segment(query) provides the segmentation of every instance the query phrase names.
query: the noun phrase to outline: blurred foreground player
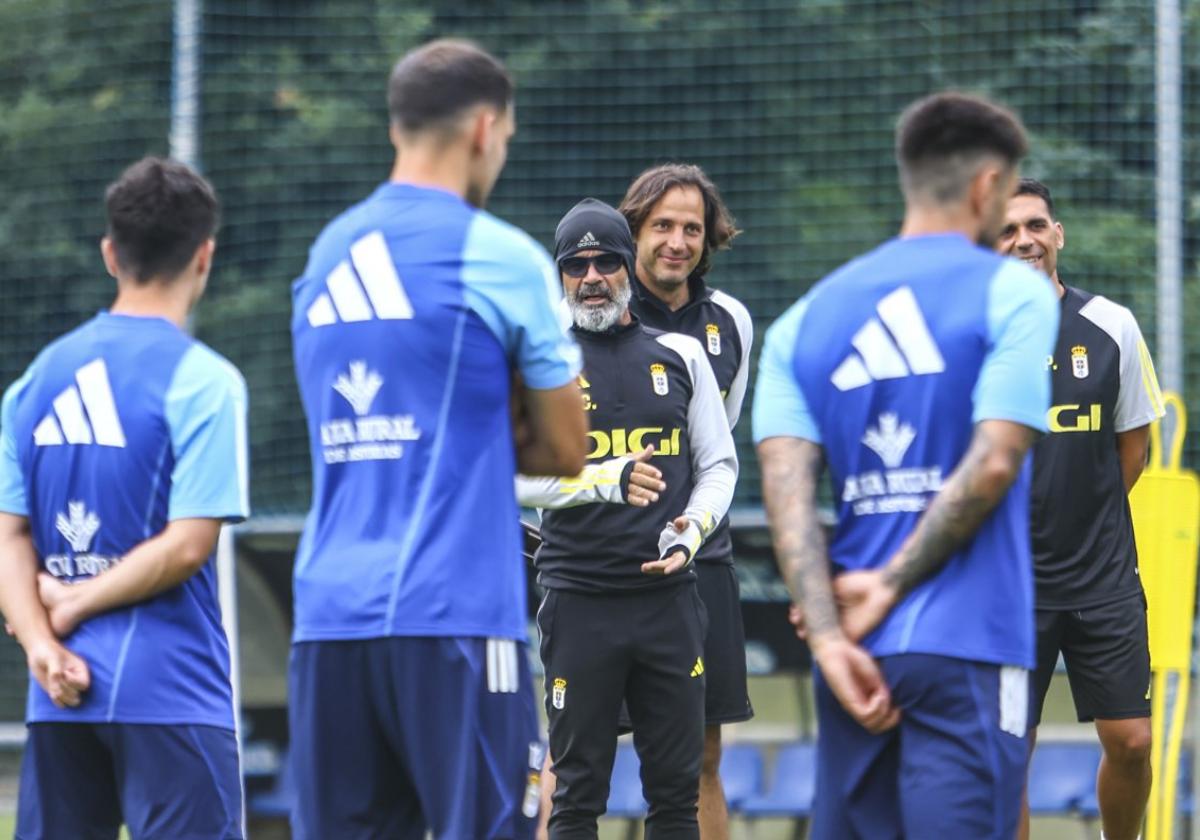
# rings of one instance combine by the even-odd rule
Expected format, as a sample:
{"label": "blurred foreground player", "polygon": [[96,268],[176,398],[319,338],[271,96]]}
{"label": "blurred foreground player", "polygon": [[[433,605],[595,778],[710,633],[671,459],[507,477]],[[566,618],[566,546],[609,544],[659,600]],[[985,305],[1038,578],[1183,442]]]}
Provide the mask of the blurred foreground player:
{"label": "blurred foreground player", "polygon": [[[728,508],[736,479],[736,455],[716,383],[699,343],[689,337],[645,328],[628,310],[635,249],[625,218],[603,202],[585,198],[562,219],[556,232],[555,254],[585,365],[580,384],[590,420],[588,459],[596,463],[571,480],[521,480],[521,501],[543,508],[542,544],[536,559],[540,583],[548,590],[538,613],[553,766],[557,781],[548,828],[552,840],[597,837],[597,820],[607,805],[622,700],[628,705],[648,808],[646,838],[698,838],[697,803],[703,743],[706,611],[697,591],[693,560]],[[650,455],[661,480],[635,495],[634,477]]]}
{"label": "blurred foreground player", "polygon": [[[897,154],[906,209],[901,235],[832,273],[785,313],[766,334],[752,420],[763,471],[764,497],[780,568],[805,613],[809,643],[817,664],[818,786],[812,827],[815,838],[981,838],[1010,840],[1017,830],[1025,765],[1028,674],[1034,660],[1027,451],[1045,423],[1050,381],[1043,364],[1057,334],[1057,306],[1046,278],[992,252],[1027,144],[1017,118],[983,99],[940,93],[908,107],[897,128]],[[817,485],[828,464],[839,521],[827,550],[817,517]]]}
{"label": "blurred foreground player", "polygon": [[[1103,751],[1096,788],[1105,839],[1130,840],[1138,836],[1151,784],[1150,662],[1145,597],[1138,573],[1136,547],[1127,496],[1147,463],[1149,424],[1164,414],[1163,402],[1148,349],[1132,312],[1106,298],[1064,285],[1058,275],[1057,254],[1066,242],[1049,189],[1039,181],[1024,178],[1008,203],[1006,224],[996,250],[1019,259],[1050,276],[1060,301],[1061,317],[1057,346],[1046,362],[1051,371],[1052,405],[1047,416],[1050,434],[1035,445],[1031,513],[1037,633],[1037,664],[1031,688],[1031,749],[1060,650],[1064,658],[1080,722],[1094,720]],[[1023,815],[1021,837],[1028,837],[1028,810]]]}
{"label": "blurred foreground player", "polygon": [[[528,837],[533,833],[541,752],[526,652],[526,584],[513,482],[517,467],[528,473],[574,475],[582,469],[586,424],[578,394],[579,351],[556,320],[561,294],[549,255],[529,237],[481,209],[501,170],[514,124],[512,81],[498,60],[465,41],[435,41],[403,57],[392,72],[388,95],[396,162],[390,180],[329,224],[313,245],[305,272],[293,288],[295,369],[308,421],[313,464],[313,504],[298,551],[295,572],[295,623],[290,678],[291,752],[299,794],[292,821],[296,838],[496,838]],[[515,394],[525,427],[515,452],[511,406],[514,372],[524,381]]]}
{"label": "blurred foreground player", "polygon": [[235,367],[183,331],[188,315],[203,293],[212,262],[219,206],[209,183],[179,162],[148,158],[131,166],[106,192],[107,232],[100,245],[105,265],[118,284],[112,307],[46,348],[4,396],[0,437],[0,607],[26,652],[35,678],[30,685],[16,833],[22,839],[116,838],[123,822],[133,839],[171,837],[222,840],[242,837],[241,779],[232,705],[228,643],[221,623],[214,553],[221,523],[247,516],[246,387]]}

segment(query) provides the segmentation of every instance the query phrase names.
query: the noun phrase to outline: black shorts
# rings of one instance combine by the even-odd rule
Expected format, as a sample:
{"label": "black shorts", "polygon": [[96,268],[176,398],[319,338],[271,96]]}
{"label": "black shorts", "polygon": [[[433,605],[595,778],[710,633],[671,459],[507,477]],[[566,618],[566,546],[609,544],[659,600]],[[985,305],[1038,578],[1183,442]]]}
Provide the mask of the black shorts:
{"label": "black shorts", "polygon": [[1036,609],[1037,660],[1031,695],[1030,726],[1038,726],[1043,704],[1061,650],[1064,659],[1079,721],[1149,717],[1151,712],[1150,687],[1151,681],[1145,597],[1139,593],[1117,601],[1080,610]]}
{"label": "black shorts", "polygon": [[708,726],[744,721],[752,718],[754,713],[748,696],[744,630],[740,601],[740,588],[734,567],[728,563],[697,563],[698,591],[707,609],[709,622],[704,651],[706,672],[705,720]]}
{"label": "black shorts", "polygon": [[[744,629],[740,603],[740,589],[735,570],[731,564],[702,562],[696,564],[697,590],[707,610],[708,630],[704,646],[704,659],[706,682],[705,707],[705,723],[710,726],[749,720],[754,714],[748,695]],[[619,731],[626,733],[632,730],[627,710],[622,706]]]}

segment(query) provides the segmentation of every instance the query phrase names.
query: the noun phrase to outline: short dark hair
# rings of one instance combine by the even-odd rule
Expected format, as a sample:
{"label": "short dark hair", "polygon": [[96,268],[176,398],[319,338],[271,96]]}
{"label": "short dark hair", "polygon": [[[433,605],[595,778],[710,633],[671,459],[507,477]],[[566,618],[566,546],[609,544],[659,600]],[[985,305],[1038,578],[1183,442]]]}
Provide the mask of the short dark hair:
{"label": "short dark hair", "polygon": [[960,198],[984,157],[997,157],[1010,167],[1016,165],[1028,152],[1028,144],[1022,124],[1013,113],[983,98],[956,92],[944,92],[925,97],[910,105],[901,115],[896,132],[896,154],[902,186],[906,195],[920,194],[940,203],[947,203]]}
{"label": "short dark hair", "polygon": [[173,279],[188,265],[200,244],[214,236],[219,222],[219,204],[211,183],[180,161],[147,156],[131,165],[106,189],[107,237],[113,242],[119,267],[140,283]]}
{"label": "short dark hair", "polygon": [[438,39],[408,53],[398,61],[391,72],[388,88],[388,106],[391,122],[406,132],[418,132],[435,128],[443,128],[473,105],[484,104],[504,112],[512,102],[514,90],[512,79],[502,62],[472,42],[455,39]]}
{"label": "short dark hair", "polygon": [[1035,178],[1021,178],[1014,192],[1013,196],[1030,195],[1041,198],[1047,207],[1051,220],[1056,220],[1055,206],[1049,188],[1042,182]]}
{"label": "short dark hair", "polygon": [[672,189],[679,187],[696,187],[700,192],[704,201],[705,245],[695,273],[702,276],[710,269],[712,251],[728,249],[732,240],[741,233],[733,216],[724,203],[717,188],[699,165],[679,163],[668,163],[652,167],[642,172],[629,187],[618,209],[624,215],[635,238],[655,205]]}

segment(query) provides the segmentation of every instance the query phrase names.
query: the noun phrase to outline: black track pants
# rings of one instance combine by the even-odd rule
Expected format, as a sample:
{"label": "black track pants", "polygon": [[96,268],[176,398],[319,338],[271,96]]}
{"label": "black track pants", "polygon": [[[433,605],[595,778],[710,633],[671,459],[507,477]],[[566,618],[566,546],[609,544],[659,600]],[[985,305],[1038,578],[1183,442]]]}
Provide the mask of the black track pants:
{"label": "black track pants", "polygon": [[705,681],[702,660],[707,617],[693,580],[648,591],[597,595],[561,590],[549,591],[538,614],[550,734],[550,751],[558,779],[550,822],[551,840],[571,840],[597,837],[597,817],[604,814],[616,747],[619,710],[625,699],[634,727],[634,743],[640,759],[643,794],[649,804],[645,840],[695,840],[699,837],[696,812],[703,747]]}

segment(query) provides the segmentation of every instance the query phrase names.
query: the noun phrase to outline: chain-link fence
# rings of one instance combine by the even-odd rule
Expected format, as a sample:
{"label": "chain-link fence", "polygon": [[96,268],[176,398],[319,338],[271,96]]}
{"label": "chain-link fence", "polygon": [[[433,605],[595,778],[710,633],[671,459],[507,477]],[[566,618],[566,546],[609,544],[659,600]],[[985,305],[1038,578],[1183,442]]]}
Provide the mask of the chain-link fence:
{"label": "chain-link fence", "polygon": [[[583,195],[618,202],[631,178],[651,163],[681,158],[705,166],[745,230],[732,251],[719,255],[709,280],[746,303],[759,331],[826,271],[896,232],[902,209],[891,154],[893,120],[907,102],[932,90],[955,87],[988,94],[1018,109],[1031,132],[1033,151],[1025,170],[1051,185],[1067,234],[1060,265],[1065,282],[1105,294],[1132,308],[1155,348],[1155,190],[1154,6],[1150,0],[920,0],[742,0],[596,0],[592,3],[464,0],[444,3],[373,0],[207,0],[203,4],[199,159],[224,201],[224,220],[210,293],[196,316],[196,332],[244,371],[251,391],[253,498],[257,513],[302,511],[308,506],[308,444],[291,368],[289,283],[302,269],[310,240],[327,220],[386,178],[391,157],[386,130],[385,83],[392,61],[411,46],[440,35],[470,36],[505,59],[518,78],[517,133],[490,208],[548,244],[559,216]],[[103,225],[101,189],[126,163],[147,152],[166,153],[171,101],[172,9],[160,0],[7,0],[0,9],[0,378],[10,383],[46,342],[107,303],[112,292],[95,247]],[[1184,0],[1185,396],[1200,410],[1200,235],[1200,108],[1194,105],[1200,72],[1200,0]],[[743,464],[737,504],[758,504],[758,474],[745,421],[737,429]],[[14,680],[0,669],[0,718],[20,716]],[[1200,436],[1193,436],[1186,461],[1200,466]]]}

